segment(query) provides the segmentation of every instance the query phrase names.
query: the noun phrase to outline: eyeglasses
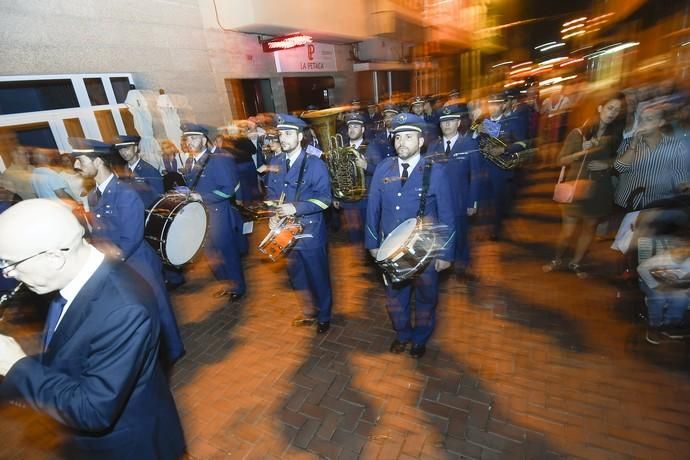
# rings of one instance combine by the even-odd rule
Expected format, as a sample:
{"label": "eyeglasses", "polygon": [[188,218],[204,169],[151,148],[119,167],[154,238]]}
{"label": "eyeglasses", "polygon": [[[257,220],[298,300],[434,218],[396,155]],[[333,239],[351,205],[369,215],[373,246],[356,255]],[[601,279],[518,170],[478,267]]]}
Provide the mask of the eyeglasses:
{"label": "eyeglasses", "polygon": [[[0,271],[4,274],[9,272],[15,269],[18,265],[27,261],[31,259],[55,250],[56,249],[48,249],[23,259],[19,261],[14,262],[10,262],[6,260],[0,259]],[[58,251],[64,252],[69,251],[71,248],[62,248]]]}

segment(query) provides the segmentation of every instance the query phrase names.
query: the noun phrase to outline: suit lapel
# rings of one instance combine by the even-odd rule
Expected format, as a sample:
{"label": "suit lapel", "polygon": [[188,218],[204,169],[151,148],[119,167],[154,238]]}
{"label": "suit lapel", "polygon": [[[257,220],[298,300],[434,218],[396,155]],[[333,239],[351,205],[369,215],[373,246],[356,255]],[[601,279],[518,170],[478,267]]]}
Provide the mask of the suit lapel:
{"label": "suit lapel", "polygon": [[95,298],[100,294],[104,281],[112,269],[112,265],[105,260],[89,279],[76,296],[61,320],[55,332],[47,349],[42,356],[42,362],[45,364],[50,364],[54,358],[56,353],[62,348],[63,344],[69,340],[83,322],[83,318],[88,314],[91,302]]}

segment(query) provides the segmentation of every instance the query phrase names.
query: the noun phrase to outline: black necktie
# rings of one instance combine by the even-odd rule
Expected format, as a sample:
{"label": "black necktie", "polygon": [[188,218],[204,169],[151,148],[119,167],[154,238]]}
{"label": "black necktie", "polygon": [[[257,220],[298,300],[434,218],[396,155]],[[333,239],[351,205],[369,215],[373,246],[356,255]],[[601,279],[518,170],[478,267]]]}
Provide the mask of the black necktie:
{"label": "black necktie", "polygon": [[446,154],[450,154],[451,150],[451,142],[452,141],[448,140],[447,141],[445,152]]}
{"label": "black necktie", "polygon": [[402,163],[403,171],[401,177],[401,183],[403,186],[406,182],[409,176],[408,169],[410,165],[408,164],[410,163]]}
{"label": "black necktie", "polygon": [[102,195],[100,188],[96,187],[96,192],[97,202],[99,201]]}
{"label": "black necktie", "polygon": [[388,140],[391,145],[393,145],[393,135],[391,132],[388,136]]}
{"label": "black necktie", "polygon": [[286,158],[286,172],[289,172],[290,168],[290,159],[288,158]]}
{"label": "black necktie", "polygon": [[46,320],[46,324],[44,333],[43,348],[44,352],[46,350],[52,338],[67,300],[58,294],[51,302]]}
{"label": "black necktie", "polygon": [[193,156],[190,155],[185,161],[185,169],[188,173],[192,171],[194,160]]}

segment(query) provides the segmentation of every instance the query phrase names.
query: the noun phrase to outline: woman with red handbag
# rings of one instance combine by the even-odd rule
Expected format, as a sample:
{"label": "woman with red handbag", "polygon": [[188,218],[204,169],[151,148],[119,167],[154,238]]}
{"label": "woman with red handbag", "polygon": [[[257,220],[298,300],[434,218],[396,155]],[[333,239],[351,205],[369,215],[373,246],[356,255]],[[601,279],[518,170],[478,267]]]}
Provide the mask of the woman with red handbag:
{"label": "woman with red handbag", "polygon": [[542,268],[545,273],[561,269],[564,264],[562,259],[570,244],[574,239],[574,254],[567,267],[581,278],[587,278],[587,273],[581,268],[581,262],[590,246],[599,221],[611,213],[613,204],[613,188],[611,180],[611,169],[616,157],[617,149],[621,142],[625,118],[625,96],[620,92],[602,99],[596,110],[596,118],[587,120],[583,126],[570,132],[565,141],[558,158],[559,165],[563,168],[553,198],[561,204],[562,224],[554,259]]}

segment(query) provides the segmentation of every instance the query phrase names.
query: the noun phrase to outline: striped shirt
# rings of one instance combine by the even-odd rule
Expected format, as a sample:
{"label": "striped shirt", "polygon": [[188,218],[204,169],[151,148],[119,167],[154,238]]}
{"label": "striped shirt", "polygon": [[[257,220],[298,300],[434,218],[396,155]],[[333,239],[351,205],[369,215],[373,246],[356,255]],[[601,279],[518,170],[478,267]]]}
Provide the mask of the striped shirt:
{"label": "striped shirt", "polygon": [[620,176],[618,185],[615,192],[615,204],[625,208],[629,205],[628,201],[634,191],[640,188],[644,190],[637,195],[631,204],[633,209],[640,209],[655,201],[672,196],[677,193],[678,186],[690,181],[690,159],[684,145],[676,138],[662,134],[661,140],[653,150],[644,142],[639,143],[633,154],[630,164],[622,163],[620,159],[627,149],[631,142],[631,138],[624,140],[618,150],[618,158],[614,165]]}

